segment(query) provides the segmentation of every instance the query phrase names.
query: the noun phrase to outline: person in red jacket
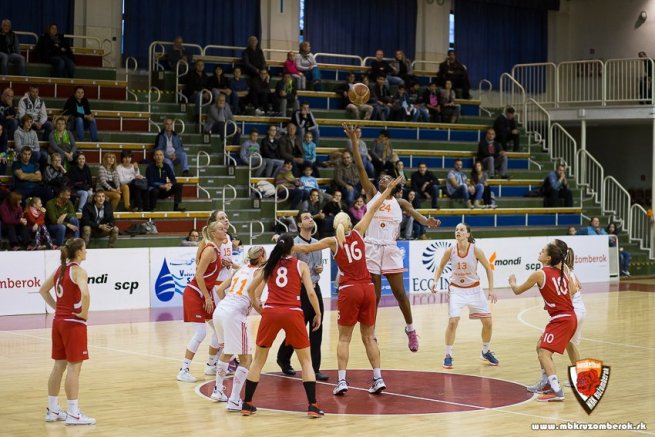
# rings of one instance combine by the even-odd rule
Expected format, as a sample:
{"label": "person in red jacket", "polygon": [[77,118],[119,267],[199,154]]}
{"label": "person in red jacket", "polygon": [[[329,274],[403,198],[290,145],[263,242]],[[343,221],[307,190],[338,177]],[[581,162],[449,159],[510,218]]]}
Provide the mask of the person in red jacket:
{"label": "person in red jacket", "polygon": [[12,251],[20,250],[28,243],[29,237],[27,226],[27,221],[24,216],[24,210],[20,205],[22,198],[21,192],[16,191],[12,191],[0,206],[0,221],[2,224],[2,230],[4,234],[8,238],[10,245]]}
{"label": "person in red jacket", "polygon": [[24,218],[26,219],[28,229],[33,238],[34,243],[28,246],[27,250],[57,249],[57,246],[53,243],[49,233],[45,224],[45,217],[46,211],[39,197],[33,197],[28,199],[24,214]]}

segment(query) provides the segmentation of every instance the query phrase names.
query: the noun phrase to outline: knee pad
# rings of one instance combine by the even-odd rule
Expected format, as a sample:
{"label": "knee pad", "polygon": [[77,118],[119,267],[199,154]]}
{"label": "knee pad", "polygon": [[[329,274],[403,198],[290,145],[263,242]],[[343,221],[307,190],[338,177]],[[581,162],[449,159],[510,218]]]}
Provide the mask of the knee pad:
{"label": "knee pad", "polygon": [[195,332],[193,336],[187,345],[187,349],[195,354],[197,351],[199,346],[202,342],[206,336],[206,327],[204,323],[194,323]]}
{"label": "knee pad", "polygon": [[210,342],[210,346],[215,349],[219,349],[222,348],[223,345],[219,344],[219,342],[216,333],[214,332],[211,337]]}

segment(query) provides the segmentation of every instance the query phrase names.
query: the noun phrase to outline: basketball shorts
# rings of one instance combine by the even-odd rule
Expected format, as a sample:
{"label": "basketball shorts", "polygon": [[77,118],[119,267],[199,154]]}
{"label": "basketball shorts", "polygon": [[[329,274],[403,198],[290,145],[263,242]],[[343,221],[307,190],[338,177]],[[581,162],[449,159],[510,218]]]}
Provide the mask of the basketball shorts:
{"label": "basketball shorts", "polygon": [[360,282],[341,285],[339,289],[337,308],[338,309],[337,318],[338,324],[342,326],[353,326],[358,322],[364,325],[371,326],[375,325],[377,307],[375,289],[373,284]]}
{"label": "basketball shorts", "polygon": [[184,322],[202,323],[213,318],[213,314],[205,311],[204,304],[204,299],[199,292],[188,286],[184,289],[183,298]]}
{"label": "basketball shorts", "polygon": [[308,335],[303,312],[301,308],[276,307],[264,306],[256,340],[257,346],[264,348],[269,348],[273,343],[280,330],[284,330],[286,337],[285,344],[292,346],[295,349],[303,349],[310,346]]}
{"label": "basketball shorts", "polygon": [[370,273],[379,275],[397,273],[403,273],[405,270],[403,266],[403,259],[402,252],[395,243],[390,245],[381,245],[367,242],[365,243],[366,255],[366,259],[367,267]]}
{"label": "basketball shorts", "polygon": [[54,319],[52,327],[52,359],[57,360],[65,360],[69,362],[78,362],[89,359],[87,347],[87,327],[84,322],[70,321],[59,319]]}
{"label": "basketball shorts", "polygon": [[219,304],[214,312],[213,317],[214,324],[219,344],[223,344],[223,353],[230,355],[245,355],[252,354],[252,350],[251,343],[247,327],[247,315],[245,315],[243,309],[232,306]]}
{"label": "basketball shorts", "polygon": [[577,326],[577,320],[574,312],[569,313],[564,313],[553,316],[547,325],[541,337],[540,348],[561,354],[565,351],[567,345],[570,341],[576,330]]}
{"label": "basketball shorts", "polygon": [[582,310],[581,312],[578,308],[574,308],[576,316],[577,322],[577,326],[575,332],[570,341],[573,345],[579,345],[581,340],[582,335],[582,328],[586,315],[586,311]]}
{"label": "basketball shorts", "polygon": [[478,319],[491,317],[488,301],[483,289],[479,286],[468,288],[460,288],[451,286],[449,293],[449,318],[455,318],[460,317],[461,311],[463,307],[468,306],[469,312],[469,319]]}

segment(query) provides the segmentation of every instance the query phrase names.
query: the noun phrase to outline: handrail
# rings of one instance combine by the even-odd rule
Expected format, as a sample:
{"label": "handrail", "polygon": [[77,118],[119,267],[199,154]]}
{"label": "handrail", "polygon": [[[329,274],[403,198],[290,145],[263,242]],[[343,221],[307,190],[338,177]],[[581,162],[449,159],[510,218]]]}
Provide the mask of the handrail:
{"label": "handrail", "polygon": [[[265,227],[263,223],[259,220],[254,220],[256,221],[250,221],[249,224],[249,244],[252,245],[253,243],[253,239],[259,237],[265,233]],[[255,235],[253,232],[253,224],[257,224],[261,227],[261,231]]]}
{"label": "handrail", "polygon": [[562,62],[557,65],[557,82],[558,86],[557,93],[557,103],[594,103],[605,104],[605,88],[603,75],[604,65],[602,61],[598,60],[587,60],[583,61],[566,61]]}
{"label": "handrail", "polygon": [[161,131],[161,127],[155,122],[151,119],[149,119],[149,128],[153,126],[157,129],[157,133],[160,133]]}
{"label": "handrail", "polygon": [[[368,62],[376,59],[376,57],[374,56],[368,56],[364,58],[363,58],[361,66],[364,67],[366,67]],[[383,57],[383,60],[388,61],[393,61],[394,59],[395,58],[391,58]]]}
{"label": "handrail", "polygon": [[[227,147],[227,138],[228,136],[227,131],[228,125],[233,125],[235,130],[235,135],[239,126],[231,119],[230,120],[226,120],[224,124],[223,141],[223,150],[226,151]],[[227,153],[228,157],[234,161],[234,165],[236,166],[237,164],[235,159],[230,156],[228,152],[224,152]]]}
{"label": "handrail", "polygon": [[[154,86],[149,87],[148,96],[148,112],[152,114],[152,109],[151,107],[152,103],[157,103],[161,100],[161,96],[162,94],[160,89]],[[152,101],[152,94],[153,90],[157,95],[157,100],[153,102]]]}
{"label": "handrail", "polygon": [[30,49],[27,50],[25,58],[26,58],[26,62],[29,63],[30,61],[30,50],[35,45],[38,43],[39,36],[35,33],[34,32],[22,31],[15,31],[13,32],[17,35],[21,35],[33,37],[34,39],[35,40],[33,44],[30,44]]}
{"label": "handrail", "polygon": [[[284,222],[279,219],[277,215],[278,207],[278,201],[285,201],[289,198],[290,194],[288,188],[283,185],[276,186],[275,194],[274,207],[274,212],[275,222],[283,226],[286,232],[290,231],[288,227]],[[280,188],[285,191],[286,195],[283,199],[280,199],[279,192],[280,194]]]}
{"label": "handrail", "polygon": [[[213,102],[213,95],[211,91],[205,88],[203,88],[200,92],[199,104],[198,111],[198,129],[199,127],[198,133],[203,134],[202,113],[202,109],[212,104]],[[204,104],[204,96],[208,94],[208,102]]]}
{"label": "handrail", "polygon": [[[416,65],[419,64],[428,64],[435,65],[439,66],[440,64],[444,62],[444,61],[421,60],[416,60],[412,61],[411,64],[412,69],[416,69]],[[435,74],[438,70],[438,67],[436,71],[435,69]]]}
{"label": "handrail", "polygon": [[64,38],[67,38],[75,40],[76,39],[80,39],[90,41],[95,41],[98,49],[102,49],[102,44],[101,40],[97,37],[83,35],[67,34],[63,34]]}
{"label": "handrail", "polygon": [[[484,112],[490,117],[494,116],[493,115],[492,111],[487,109],[483,103],[483,96],[488,96],[492,92],[493,88],[493,84],[489,80],[485,79],[481,79],[478,84],[478,97],[480,101],[479,109]],[[488,85],[488,89],[484,90],[482,85]]]}
{"label": "handrail", "polygon": [[623,228],[628,228],[631,224],[630,194],[628,192],[613,176],[606,176],[603,181],[603,189],[601,193],[601,210],[603,214],[611,213],[614,217],[614,220],[620,223]]}
{"label": "handrail", "polygon": [[522,85],[526,92],[526,97],[531,98],[543,105],[556,105],[557,76],[557,65],[552,62],[539,63],[519,64],[514,65],[511,71],[511,76]]}
{"label": "handrail", "polygon": [[601,193],[603,188],[604,174],[604,169],[600,163],[585,149],[581,149],[577,151],[576,162],[576,167],[578,170],[575,175],[576,184],[580,187],[586,187],[586,195],[592,195],[596,204],[601,204]]}
{"label": "handrail", "polygon": [[534,98],[529,98],[525,105],[526,111],[524,119],[524,123],[526,131],[528,134],[529,148],[532,144],[533,137],[535,139],[535,144],[541,146],[542,150],[548,147],[548,141],[551,124],[551,120],[549,112],[538,102]]}
{"label": "handrail", "polygon": [[[503,109],[510,104],[515,107],[520,105],[518,117],[520,119],[525,114],[526,96],[525,90],[521,84],[512,76],[508,73],[502,73],[499,80],[500,94],[500,104]],[[510,81],[507,85],[511,88],[509,91],[505,91],[505,81]],[[509,92],[509,96],[505,95]],[[518,94],[518,100],[516,97]]]}
{"label": "handrail", "polygon": [[201,50],[201,55],[206,55],[209,49],[230,50],[234,51],[239,50],[243,51],[247,48],[244,46],[234,46],[222,45],[208,44],[210,45],[205,45]]}
{"label": "handrail", "polygon": [[[179,134],[183,134],[185,131],[185,126],[186,128],[185,122],[181,119],[176,118],[174,119],[173,120],[173,129]],[[181,125],[181,129],[177,129],[176,126],[179,123]]]}
{"label": "handrail", "polygon": [[[259,194],[261,200],[262,196],[261,193],[253,187],[250,181],[253,177],[253,170],[256,170],[260,168],[264,165],[264,161],[262,155],[254,151],[249,157],[248,175],[250,196],[252,193],[254,191]],[[258,158],[260,164],[255,167],[253,165],[253,158]]]}
{"label": "handrail", "polygon": [[640,249],[649,251],[649,259],[655,259],[655,254],[652,249],[652,238],[651,240],[652,226],[647,212],[640,204],[633,204],[631,207],[631,219],[630,226],[628,230],[630,241],[638,241]]}
{"label": "handrail", "polygon": [[548,143],[549,154],[552,161],[556,160],[565,163],[568,170],[568,175],[573,176],[577,171],[576,165],[577,147],[577,141],[570,135],[568,131],[558,123],[554,123],[550,125]]}
{"label": "handrail", "polygon": [[[175,91],[176,99],[179,103],[181,97],[183,96],[183,100],[188,104],[188,98],[181,92],[179,88],[180,82],[180,78],[188,74],[189,72],[189,65],[185,60],[181,60],[176,64],[175,71]],[[184,68],[184,72],[180,73],[180,69],[182,65]]]}
{"label": "handrail", "polygon": [[207,190],[200,185],[200,167],[201,169],[200,160],[201,156],[205,156],[207,159],[207,164],[201,167],[208,167],[211,162],[211,158],[209,154],[205,151],[198,151],[196,155],[196,177],[198,178],[198,182],[196,186],[196,195],[199,199],[201,191],[205,193],[206,197],[210,199],[211,195],[208,190]]}
{"label": "handrail", "polygon": [[[129,76],[130,72],[136,73],[138,69],[138,62],[136,58],[130,56],[125,59],[125,72],[126,92],[126,100],[128,100],[129,95],[133,95],[135,97],[135,101],[138,101],[138,95],[134,92],[129,89]],[[133,64],[133,68],[130,68],[130,64]]]}
{"label": "handrail", "polygon": [[[604,62],[604,72],[603,76],[604,94],[604,103],[611,102],[621,102],[634,104],[638,102],[650,104],[652,101],[652,95],[648,97],[648,88],[652,86],[655,75],[655,61],[650,58],[627,58],[623,59],[609,59]],[[646,83],[646,79],[650,80],[650,85]],[[645,76],[649,71],[650,77]]]}
{"label": "handrail", "polygon": [[[335,58],[354,59],[359,61],[359,65],[363,67],[363,60],[360,56],[354,55],[345,54],[327,53],[316,53],[315,52],[314,57],[317,63],[318,63],[318,58],[321,57],[331,57]],[[345,65],[351,65],[349,64],[342,64]]]}
{"label": "handrail", "polygon": [[[107,61],[108,66],[113,67],[114,63],[112,59],[108,57],[113,53],[113,43],[110,39],[106,38],[102,39],[101,48],[103,51],[103,66],[106,59]],[[105,47],[106,46],[109,48],[105,49]]]}
{"label": "handrail", "polygon": [[[223,185],[222,194],[222,210],[225,211],[226,209],[226,203],[228,204],[234,200],[238,197],[238,194],[236,189],[233,185],[229,184],[225,184]],[[229,190],[228,189],[232,191],[234,195],[231,199],[227,199],[227,202],[226,199],[226,190]]]}

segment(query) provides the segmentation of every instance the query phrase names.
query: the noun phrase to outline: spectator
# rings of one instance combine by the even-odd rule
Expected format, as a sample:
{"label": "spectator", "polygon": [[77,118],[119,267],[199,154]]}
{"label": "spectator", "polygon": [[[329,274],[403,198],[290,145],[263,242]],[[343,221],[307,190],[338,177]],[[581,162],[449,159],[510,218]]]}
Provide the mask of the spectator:
{"label": "spectator", "polygon": [[353,202],[355,198],[361,194],[362,187],[359,178],[359,174],[356,166],[353,161],[352,154],[348,151],[344,151],[341,160],[337,163],[334,181],[335,184],[344,195],[344,200],[349,206]]}
{"label": "spectator", "polygon": [[31,150],[31,158],[32,162],[38,162],[39,168],[40,170],[44,170],[48,161],[48,156],[46,150],[41,150],[38,138],[36,132],[32,130],[33,120],[29,114],[27,114],[21,118],[21,127],[15,131],[14,138],[14,145],[16,153],[19,153],[26,148]]}
{"label": "spectator", "polygon": [[409,96],[405,85],[399,85],[393,99],[391,119],[397,121],[407,121],[405,120],[417,121],[419,114],[415,107],[410,103]]}
{"label": "spectator", "polygon": [[57,194],[57,196],[46,203],[46,214],[47,230],[54,239],[54,243],[58,246],[63,245],[66,238],[67,233],[72,234],[73,237],[78,238],[80,235],[80,223],[75,213],[74,207],[70,199],[71,195],[69,187],[63,187]]}
{"label": "spectator", "polygon": [[169,66],[172,71],[176,72],[178,62],[182,61],[189,63],[190,56],[184,45],[183,37],[178,35],[174,40],[173,46],[170,49],[167,55],[168,59]]}
{"label": "spectator", "polygon": [[392,104],[393,100],[390,94],[389,89],[385,84],[383,76],[377,76],[375,84],[371,90],[371,95],[370,102],[374,110],[373,117],[385,122],[390,117]]}
{"label": "spectator", "polygon": [[500,144],[495,141],[496,134],[494,128],[488,128],[486,132],[485,138],[481,139],[478,145],[477,160],[481,162],[484,168],[488,173],[490,178],[495,178],[495,172],[499,171],[501,178],[508,178],[507,172],[508,168],[508,158],[504,150]]}
{"label": "spectator", "polygon": [[278,192],[278,196],[283,197],[284,195],[282,187],[286,188],[288,191],[288,199],[290,202],[290,209],[296,209],[301,202],[305,199],[305,191],[302,187],[300,180],[296,179],[292,172],[293,164],[292,160],[285,159],[283,166],[280,168],[275,176],[275,183]]}
{"label": "spectator", "polygon": [[512,143],[512,150],[516,152],[520,151],[520,134],[515,116],[515,109],[509,105],[503,114],[500,115],[495,119],[493,127],[495,131],[497,140],[502,146],[504,151],[509,151],[509,144]]}
{"label": "spectator", "polygon": [[306,131],[304,135],[302,144],[304,155],[305,161],[304,163],[305,167],[309,166],[313,169],[313,173],[315,177],[319,177],[318,162],[317,160],[316,145],[313,141],[313,137],[312,132]]}
{"label": "spectator", "polygon": [[407,186],[410,182],[410,177],[406,173],[404,168],[404,164],[402,160],[399,160],[395,162],[393,171],[391,175],[394,179],[398,177],[402,177],[404,181],[399,187],[402,187],[403,196],[406,196],[408,190]]}
{"label": "spectator", "polygon": [[104,191],[104,195],[111,203],[112,211],[116,211],[121,198],[121,194],[119,178],[117,170],[117,165],[115,153],[105,153],[102,157],[102,162],[98,169],[98,174],[96,184],[96,191],[100,189]]}
{"label": "spectator", "polygon": [[567,235],[571,236],[576,235],[577,235],[577,228],[576,230],[575,226],[569,226],[568,230],[567,231]]}
{"label": "spectator", "polygon": [[66,170],[62,164],[62,158],[60,154],[55,152],[50,157],[50,164],[47,165],[44,172],[44,181],[53,193],[57,193],[64,187],[68,186],[68,179]]}
{"label": "spectator", "polygon": [[[409,212],[403,211],[403,216],[401,224],[401,232],[404,236],[406,240],[417,239],[425,240],[428,238],[426,234],[426,226],[416,222]],[[411,204],[414,209],[420,209],[420,202],[414,190],[410,190],[407,194],[406,200]],[[400,192],[396,192],[396,197],[400,198]]]}
{"label": "spectator", "polygon": [[[627,277],[631,276],[629,272],[629,267],[631,259],[631,254],[623,248],[619,246],[619,258],[620,274]],[[607,225],[606,231],[610,238],[609,243],[611,247],[618,246],[619,244],[619,239],[618,235],[619,231],[617,225],[612,222]]]}
{"label": "spectator", "polygon": [[249,94],[250,101],[251,101],[255,108],[255,115],[262,116],[266,114],[270,115],[273,111],[273,100],[275,96],[271,91],[270,86],[270,77],[268,71],[264,69],[259,71],[258,74],[251,78],[251,84]]}
{"label": "spectator", "polygon": [[195,247],[199,245],[200,241],[200,236],[198,230],[194,229],[193,229],[191,230],[190,230],[186,238],[182,240],[181,245],[181,246],[188,247]]}
{"label": "spectator", "polygon": [[115,225],[114,213],[110,202],[105,200],[105,192],[101,189],[97,189],[93,196],[93,201],[86,204],[83,209],[81,222],[82,228],[82,237],[88,247],[91,238],[98,238],[109,237],[108,248],[113,248],[119,233],[119,228]]}
{"label": "spectator", "polygon": [[265,175],[267,177],[273,177],[282,166],[284,162],[280,154],[280,145],[277,136],[277,127],[271,124],[268,129],[266,137],[261,142],[261,154],[264,160],[266,166]]}
{"label": "spectator", "polygon": [[60,154],[64,160],[65,166],[72,165],[76,158],[77,150],[75,139],[72,132],[66,128],[66,121],[64,117],[58,117],[55,121],[55,130],[49,134],[49,147],[52,152]]}
{"label": "spectator", "polygon": [[197,118],[200,111],[201,104],[210,98],[203,91],[203,89],[209,89],[209,78],[204,71],[205,63],[201,60],[197,60],[194,65],[194,69],[186,75],[185,86],[183,94],[187,97],[188,101],[195,104],[195,117]]}
{"label": "spectator", "polygon": [[388,130],[385,129],[381,131],[371,147],[370,153],[375,171],[376,179],[384,171],[388,174],[392,174],[395,166],[395,162],[399,160],[398,155],[393,151]]}
{"label": "spectator", "polygon": [[[265,175],[271,170],[272,166],[267,163],[262,161],[260,149],[260,144],[257,142],[258,138],[258,130],[254,127],[250,132],[248,139],[241,144],[239,158],[242,165],[250,166],[252,155],[252,162],[254,174],[255,177],[261,177]],[[253,154],[257,154],[254,157]]]}
{"label": "spectator", "polygon": [[37,43],[37,51],[43,60],[49,62],[52,66],[52,77],[64,77],[73,78],[75,73],[74,56],[68,41],[63,34],[59,33],[57,25],[53,23],[48,28],[47,32],[40,37]]}
{"label": "spectator", "polygon": [[292,160],[292,165],[293,173],[296,177],[300,177],[300,168],[306,164],[305,160],[304,151],[300,139],[297,134],[297,126],[292,122],[287,123],[287,133],[279,138],[279,154],[281,159],[285,160]]}
{"label": "spectator", "polygon": [[309,41],[303,41],[299,47],[299,53],[295,55],[295,62],[297,70],[303,73],[308,80],[312,80],[313,88],[314,91],[321,91],[321,74],[317,63],[311,51],[311,46]]}
{"label": "spectator", "polygon": [[36,196],[27,199],[27,204],[24,212],[24,216],[27,221],[27,225],[28,231],[32,240],[32,244],[28,245],[27,250],[57,249],[57,247],[52,241],[51,237],[45,224],[45,217],[46,211],[40,198]]}
{"label": "spectator", "polygon": [[220,94],[217,99],[215,104],[211,106],[204,127],[205,131],[213,134],[217,134],[221,139],[226,140],[225,135],[232,138],[231,140],[232,144],[240,144],[240,129],[234,124],[227,122],[230,121],[234,121],[234,116],[230,108],[226,103],[225,95]]}
{"label": "spectator", "polygon": [[323,227],[325,215],[322,211],[322,206],[323,202],[320,197],[321,193],[319,189],[315,188],[309,191],[307,196],[307,200],[303,201],[300,207],[299,213],[310,213],[312,217],[316,224],[316,228],[320,237],[323,234],[324,226]]}
{"label": "spectator", "polygon": [[496,208],[496,203],[494,195],[489,186],[487,179],[488,179],[487,174],[483,169],[482,163],[480,161],[476,161],[473,166],[471,174],[470,185],[477,186],[478,184],[482,184],[484,188],[482,200],[485,207]]}
{"label": "spectator", "polygon": [[163,152],[160,150],[155,150],[153,157],[153,162],[148,167],[146,171],[146,178],[148,182],[149,194],[148,210],[153,212],[156,208],[157,200],[174,196],[174,211],[185,212],[185,208],[180,207],[182,196],[183,185],[177,182],[173,169],[169,165],[165,165]]}
{"label": "spectator", "polygon": [[577,235],[608,235],[605,229],[600,226],[600,219],[596,216],[590,218],[589,225],[586,227],[582,227],[577,231]]}
{"label": "spectator", "polygon": [[210,90],[211,90],[214,102],[215,102],[220,94],[224,94],[231,108],[237,108],[238,102],[238,98],[236,93],[234,93],[230,87],[230,80],[223,74],[223,70],[221,66],[217,64],[214,70],[214,75],[210,77],[208,85]]}
{"label": "spectator", "polygon": [[437,75],[437,81],[440,86],[445,87],[446,81],[451,81],[454,88],[462,90],[462,98],[467,99],[471,99],[470,90],[470,84],[466,68],[457,59],[455,51],[451,49],[448,52],[446,60],[439,65],[439,69]]}
{"label": "spectator", "polygon": [[333,192],[333,196],[331,200],[327,202],[323,207],[322,211],[324,215],[323,230],[323,237],[335,236],[335,231],[333,227],[334,219],[336,215],[340,212],[347,212],[342,203],[342,192],[338,189]]}
{"label": "spectator", "polygon": [[42,140],[49,141],[49,135],[53,128],[52,124],[48,120],[46,105],[39,97],[39,90],[38,86],[30,85],[29,90],[19,101],[18,106],[18,119],[22,121],[23,117],[26,115],[30,115],[34,123],[32,128],[36,130],[43,130]]}
{"label": "spectator", "polygon": [[124,204],[125,210],[135,212],[147,209],[148,197],[148,186],[147,181],[144,176],[140,174],[139,166],[136,162],[132,163],[132,152],[129,150],[123,150],[121,153],[121,163],[116,167],[116,171]]}
{"label": "spectator", "polygon": [[234,97],[234,101],[236,102],[232,108],[237,115],[245,111],[245,105],[249,102],[248,97],[250,88],[246,79],[242,77],[242,73],[241,68],[235,67],[233,71],[233,77],[230,81],[230,88]]}
{"label": "spectator", "polygon": [[248,46],[242,53],[242,66],[245,74],[246,74],[253,78],[259,75],[261,70],[266,70],[267,66],[263,51],[259,46],[257,37],[253,35],[248,38]]}
{"label": "spectator", "polygon": [[306,79],[304,75],[297,67],[295,61],[295,54],[292,50],[287,53],[287,57],[283,65],[283,74],[289,74],[293,78],[296,83],[297,89],[302,90],[306,90]]}
{"label": "spectator", "polygon": [[5,88],[0,99],[0,124],[3,124],[9,138],[13,138],[15,130],[18,128],[18,119],[16,110],[13,105],[14,93],[13,88]]}
{"label": "spectator", "polygon": [[291,74],[285,72],[282,79],[276,84],[275,93],[275,99],[277,102],[277,110],[282,117],[286,117],[288,114],[286,109],[290,107],[294,111],[298,110],[297,87],[295,82],[292,78]]}
{"label": "spectator", "polygon": [[415,121],[424,122],[430,122],[430,113],[425,103],[424,99],[425,95],[421,93],[420,84],[417,82],[413,82],[411,88],[408,93],[409,102],[416,110],[416,117]]}
{"label": "spectator", "polygon": [[330,195],[320,190],[317,179],[312,175],[313,170],[311,166],[307,165],[308,166],[304,166],[302,171],[303,175],[299,178],[304,190],[306,191],[306,197],[311,194],[311,190],[318,190],[320,201],[328,200],[332,197]]}
{"label": "spectator", "polygon": [[398,72],[392,68],[391,64],[384,59],[384,53],[381,49],[377,49],[375,54],[375,58],[371,64],[371,68],[369,72],[369,76],[370,80],[376,82],[379,77],[382,77],[385,84],[389,83],[393,85],[398,85],[403,83],[403,80],[393,74]]}
{"label": "spectator", "polygon": [[14,189],[22,194],[24,198],[34,197],[36,196],[47,200],[51,197],[48,189],[42,183],[42,174],[37,164],[31,159],[32,155],[32,149],[28,147],[24,147],[19,154],[19,158],[12,165],[12,173],[14,176]]}
{"label": "spectator", "polygon": [[93,195],[91,171],[89,167],[86,163],[86,156],[80,152],[75,159],[75,165],[71,166],[68,173],[68,176],[73,192],[78,199],[78,203],[77,212],[82,212],[84,206],[87,202],[88,198]]}
{"label": "spectator", "polygon": [[90,107],[88,99],[85,96],[85,91],[83,87],[77,86],[74,93],[65,103],[62,115],[68,115],[76,131],[78,141],[84,141],[84,131],[88,129],[91,142],[97,142],[98,138],[96,121]]}
{"label": "spectator", "polygon": [[352,205],[348,209],[348,213],[350,216],[352,221],[352,225],[355,226],[363,217],[367,211],[367,207],[365,202],[363,196],[359,195],[355,200]]}
{"label": "spectator", "polygon": [[9,241],[9,244],[12,251],[19,250],[27,245],[29,241],[29,235],[27,227],[27,221],[24,217],[24,212],[21,206],[21,202],[22,196],[20,192],[16,191],[12,191],[0,205],[0,222],[2,223],[3,233]]}
{"label": "spectator", "polygon": [[643,59],[644,75],[640,81],[640,104],[644,104],[649,102],[652,97],[652,65],[653,61],[649,59],[645,51],[641,51],[638,53],[638,57]]}
{"label": "spectator", "polygon": [[418,170],[411,175],[411,189],[416,192],[416,196],[419,200],[424,199],[431,200],[431,209],[439,209],[438,205],[439,189],[439,181],[432,172],[428,171],[427,164],[421,161],[418,165]]}
{"label": "spectator", "polygon": [[[454,168],[448,173],[446,187],[448,195],[451,199],[456,199],[460,198],[466,200],[466,206],[470,208],[481,207],[483,203],[481,203],[484,192],[484,187],[482,183],[473,184],[469,184],[466,176],[462,171],[462,159],[457,159],[454,163]],[[473,196],[475,204],[473,204],[470,199]]]}
{"label": "spectator", "polygon": [[8,75],[8,63],[16,64],[18,75],[25,76],[26,72],[26,65],[25,58],[21,55],[19,41],[17,35],[11,29],[11,21],[8,19],[4,19],[1,24],[0,35],[0,76]]}
{"label": "spectator", "polygon": [[[358,126],[356,129],[356,135],[358,139],[358,148],[360,152],[366,173],[369,178],[373,178],[375,175],[373,164],[371,162],[372,158],[368,150],[365,142],[361,139],[362,135],[362,130]],[[346,150],[351,153],[353,152],[351,143],[348,139],[346,145]]]}
{"label": "spectator", "polygon": [[346,81],[338,85],[335,91],[338,94],[341,108],[345,109],[348,116],[355,119],[363,118],[364,120],[368,120],[372,117],[373,111],[373,107],[365,103],[363,104],[356,104],[350,101],[348,94],[348,92],[356,83],[356,78],[355,73],[349,71]]}
{"label": "spectator", "polygon": [[428,110],[431,122],[437,123],[442,121],[441,116],[441,105],[439,99],[439,93],[437,89],[437,84],[433,81],[426,90],[423,99],[425,103],[426,109]]}
{"label": "spectator", "polygon": [[395,53],[394,60],[390,64],[392,71],[391,75],[395,81],[400,78],[400,83],[405,85],[407,89],[410,89],[417,80],[413,74],[413,70],[411,65],[411,61],[407,58],[402,50],[396,50]]}
{"label": "spectator", "polygon": [[564,207],[573,207],[573,199],[572,192],[569,188],[565,173],[565,164],[558,164],[555,170],[550,172],[545,179],[542,186],[542,192],[544,196],[544,207],[557,207],[560,199],[564,199]]}
{"label": "spectator", "polygon": [[461,106],[454,101],[456,97],[455,92],[452,88],[452,81],[446,80],[444,88],[440,92],[439,100],[440,106],[440,112],[442,117],[442,121],[446,123],[455,123],[459,120]]}
{"label": "spectator", "polygon": [[8,138],[6,133],[2,124],[0,124],[0,174],[4,175],[7,174],[7,163],[11,164],[14,159],[14,153],[12,149],[10,153],[8,145]]}
{"label": "spectator", "polygon": [[314,116],[311,111],[310,106],[308,102],[303,102],[299,110],[297,110],[292,114],[291,120],[298,128],[298,135],[302,138],[307,130],[308,131],[312,132],[314,141],[317,147],[320,147],[320,133],[318,124]]}
{"label": "spectator", "polygon": [[164,162],[174,168],[174,164],[180,164],[182,171],[182,176],[186,177],[189,176],[189,169],[188,158],[180,136],[174,130],[174,124],[172,118],[165,118],[163,122],[163,131],[158,134],[155,140],[155,150],[161,150],[164,154]]}

